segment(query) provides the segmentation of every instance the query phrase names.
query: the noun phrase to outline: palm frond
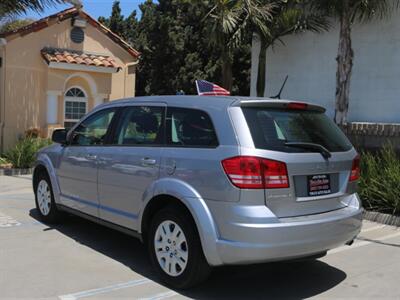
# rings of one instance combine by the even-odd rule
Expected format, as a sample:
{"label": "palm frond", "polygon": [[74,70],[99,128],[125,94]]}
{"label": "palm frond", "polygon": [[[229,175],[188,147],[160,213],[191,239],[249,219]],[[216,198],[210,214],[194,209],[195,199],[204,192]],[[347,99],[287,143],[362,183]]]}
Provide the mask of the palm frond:
{"label": "palm frond", "polygon": [[331,25],[327,18],[321,13],[311,13],[301,5],[296,2],[289,2],[286,6],[282,6],[280,10],[276,12],[269,27],[270,29],[270,36],[265,38],[267,42],[267,44],[272,45],[278,40],[282,43],[282,37],[286,36],[286,35],[302,33],[308,31],[319,33],[329,30]]}
{"label": "palm frond", "polygon": [[398,6],[399,1],[387,0],[359,0],[354,2],[352,8],[353,12],[352,21],[357,20],[360,22],[367,22],[373,18],[377,18],[382,19],[387,18],[393,10],[397,3]]}
{"label": "palm frond", "polygon": [[[399,0],[348,0],[348,4],[350,8],[350,15],[352,21],[366,22],[374,18],[380,18],[380,19],[388,17],[393,10],[399,6],[400,2]],[[310,0],[309,3],[312,10],[320,12],[330,16],[338,17],[342,15],[345,5],[343,0]]]}
{"label": "palm frond", "polygon": [[231,48],[237,48],[243,37],[243,33],[249,26],[259,28],[258,30],[265,36],[269,35],[269,29],[267,24],[269,24],[272,17],[272,12],[275,6],[274,1],[246,0],[212,0],[212,7],[203,20],[210,20],[212,24],[211,27],[211,41],[214,45]]}
{"label": "palm frond", "polygon": [[17,15],[19,14],[23,14],[30,10],[41,12],[46,8],[60,4],[66,2],[63,0],[2,0],[0,4],[0,15],[13,14]]}

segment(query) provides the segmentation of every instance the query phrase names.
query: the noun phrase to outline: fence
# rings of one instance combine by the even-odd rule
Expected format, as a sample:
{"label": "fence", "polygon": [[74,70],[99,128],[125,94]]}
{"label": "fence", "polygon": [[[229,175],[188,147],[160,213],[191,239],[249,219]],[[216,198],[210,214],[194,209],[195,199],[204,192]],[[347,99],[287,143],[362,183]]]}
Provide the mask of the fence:
{"label": "fence", "polygon": [[377,123],[357,122],[349,123],[342,128],[345,133],[357,149],[377,150],[387,143],[391,143],[396,151],[400,153],[400,124],[396,123]]}

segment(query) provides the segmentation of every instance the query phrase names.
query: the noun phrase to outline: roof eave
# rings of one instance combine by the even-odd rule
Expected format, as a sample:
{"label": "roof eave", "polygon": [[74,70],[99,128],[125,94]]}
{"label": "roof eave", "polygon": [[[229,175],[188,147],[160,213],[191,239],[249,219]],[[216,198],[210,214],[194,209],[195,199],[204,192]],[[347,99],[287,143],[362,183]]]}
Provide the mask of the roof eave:
{"label": "roof eave", "polygon": [[119,72],[120,68],[120,67],[114,68],[116,67],[109,67],[90,65],[75,64],[71,63],[55,62],[48,62],[48,67],[51,69],[67,70],[82,71],[90,72],[103,73],[115,73]]}
{"label": "roof eave", "polygon": [[[0,34],[0,38],[4,38],[8,42],[14,39],[18,36],[22,37],[33,32],[36,32],[48,27],[57,22],[61,22],[69,18],[79,15],[85,17],[89,22],[93,26],[106,35],[114,42],[120,46],[132,56],[138,60],[140,53],[131,46],[119,36],[93,18],[88,14],[82,10],[72,7],[58,13],[49,16],[15,30],[7,32]],[[54,20],[56,21],[54,23],[50,22]]]}

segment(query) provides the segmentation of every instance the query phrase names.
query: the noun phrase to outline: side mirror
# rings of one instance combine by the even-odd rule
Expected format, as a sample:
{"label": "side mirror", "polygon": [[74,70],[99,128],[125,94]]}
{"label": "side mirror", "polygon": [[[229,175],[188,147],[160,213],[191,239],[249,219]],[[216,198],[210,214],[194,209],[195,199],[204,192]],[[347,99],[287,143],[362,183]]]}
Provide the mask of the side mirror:
{"label": "side mirror", "polygon": [[53,131],[52,136],[52,141],[56,143],[58,143],[64,145],[67,143],[67,130],[65,129],[57,129]]}

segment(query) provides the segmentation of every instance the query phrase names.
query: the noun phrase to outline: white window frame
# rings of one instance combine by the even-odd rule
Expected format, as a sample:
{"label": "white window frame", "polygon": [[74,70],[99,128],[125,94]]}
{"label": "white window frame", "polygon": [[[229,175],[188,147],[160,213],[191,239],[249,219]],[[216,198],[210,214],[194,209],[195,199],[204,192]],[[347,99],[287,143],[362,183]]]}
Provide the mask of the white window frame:
{"label": "white window frame", "polygon": [[[70,102],[76,102],[85,103],[85,115],[87,114],[88,110],[88,99],[86,91],[81,87],[79,86],[72,86],[68,88],[64,94],[64,110],[63,114],[64,120],[63,124],[65,125],[66,122],[71,122],[76,123],[80,121],[80,119],[67,119],[66,116],[66,105],[67,101]],[[73,89],[74,88],[81,90],[85,97],[74,97],[66,96],[69,90]]]}

